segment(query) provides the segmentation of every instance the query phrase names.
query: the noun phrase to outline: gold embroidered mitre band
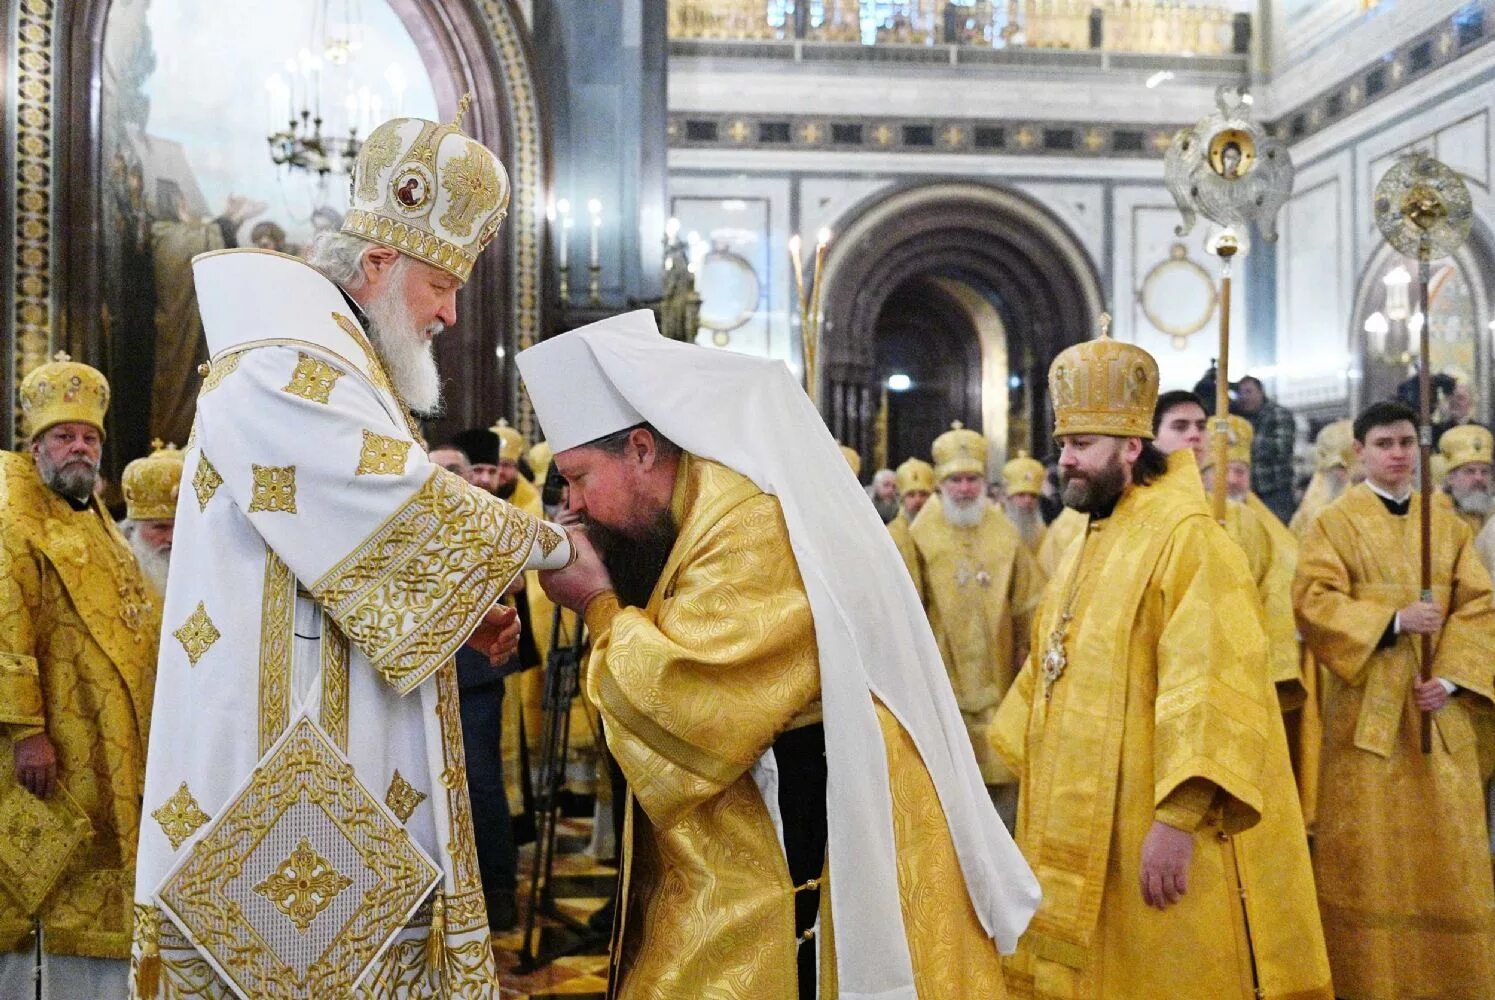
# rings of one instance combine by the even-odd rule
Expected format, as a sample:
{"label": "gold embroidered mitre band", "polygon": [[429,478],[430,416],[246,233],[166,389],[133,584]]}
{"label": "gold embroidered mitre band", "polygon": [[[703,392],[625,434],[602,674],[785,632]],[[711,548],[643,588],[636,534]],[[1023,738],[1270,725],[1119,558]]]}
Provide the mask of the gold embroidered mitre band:
{"label": "gold embroidered mitre band", "polygon": [[1348,468],[1352,464],[1353,452],[1353,422],[1347,418],[1325,425],[1319,432],[1315,440],[1315,471],[1323,471],[1338,467]]}
{"label": "gold embroidered mitre band", "polygon": [[1005,464],[1002,471],[1005,491],[1010,496],[1025,494],[1037,495],[1041,493],[1046,471],[1042,463],[1020,451],[1018,456]]}
{"label": "gold embroidered mitre band", "polygon": [[39,366],[26,376],[21,385],[19,394],[26,436],[32,438],[59,424],[75,422],[87,424],[104,433],[104,419],[110,400],[110,385],[102,373],[88,365],[72,361],[67,354],[59,352],[52,361]]}
{"label": "gold embroidered mitre band", "polygon": [[854,476],[859,476],[861,471],[862,461],[859,453],[854,449],[845,445],[839,445],[840,449],[844,457]]}
{"label": "gold embroidered mitre band", "polygon": [[149,456],[134,460],[126,466],[122,476],[122,490],[127,504],[127,517],[132,521],[174,519],[184,462],[183,453],[172,445],[164,445],[158,440],[153,442],[153,451]]}
{"label": "gold embroidered mitre band", "polygon": [[1490,431],[1479,425],[1470,424],[1451,428],[1442,435],[1439,444],[1439,451],[1447,463],[1447,467],[1450,472],[1469,463],[1492,463],[1492,451],[1495,447],[1495,439]]}
{"label": "gold embroidered mitre band", "polygon": [[960,421],[953,421],[950,430],[936,438],[932,445],[935,479],[940,482],[955,474],[962,473],[973,473],[984,476],[986,472],[988,444],[984,436],[975,431],[966,429]]}
{"label": "gold embroidered mitre band", "polygon": [[[1248,421],[1236,415],[1229,415],[1227,419],[1229,428],[1227,432],[1227,463],[1242,462],[1249,466],[1252,462],[1251,451],[1254,438],[1254,430]],[[1214,462],[1216,441],[1216,433],[1211,430],[1205,458],[1201,468],[1211,468]]]}
{"label": "gold embroidered mitre band", "polygon": [[516,429],[510,426],[505,419],[501,419],[490,429],[499,437],[499,457],[501,461],[516,462],[523,456],[526,442],[522,434]]}
{"label": "gold embroidered mitre band", "polygon": [[352,204],[341,231],[390,247],[440,268],[466,281],[478,256],[495,235],[506,214],[511,187],[505,169],[495,154],[460,131],[460,121],[469,100],[464,97],[455,122],[443,124],[412,118],[395,118],[375,128],[361,148],[352,176]]}
{"label": "gold embroidered mitre band", "polygon": [[1049,389],[1055,412],[1055,437],[1088,434],[1153,439],[1152,417],[1159,386],[1159,374],[1156,361],[1148,352],[1134,345],[1118,342],[1106,335],[1104,328],[1098,339],[1069,347],[1056,357],[1049,370]]}
{"label": "gold embroidered mitre band", "polygon": [[899,465],[895,472],[896,485],[900,495],[913,491],[934,492],[935,486],[934,467],[928,463],[916,458],[909,458]]}

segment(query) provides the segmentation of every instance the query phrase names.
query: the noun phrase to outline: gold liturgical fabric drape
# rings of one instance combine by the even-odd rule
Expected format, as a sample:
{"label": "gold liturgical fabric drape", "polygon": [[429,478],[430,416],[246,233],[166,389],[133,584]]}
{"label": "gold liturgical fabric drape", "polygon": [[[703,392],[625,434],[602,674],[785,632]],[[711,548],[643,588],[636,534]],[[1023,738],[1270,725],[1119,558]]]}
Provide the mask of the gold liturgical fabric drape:
{"label": "gold liturgical fabric drape", "polygon": [[1315,864],[1325,928],[1339,994],[1357,1000],[1389,1000],[1406,997],[1495,998],[1495,901],[1474,720],[1495,695],[1495,617],[1489,576],[1477,555],[1467,526],[1436,504],[1433,519],[1433,595],[1450,614],[1435,644],[1433,672],[1463,689],[1434,715],[1433,753],[1419,751],[1420,724],[1411,689],[1420,663],[1420,638],[1403,634],[1387,649],[1378,645],[1396,610],[1419,599],[1420,499],[1412,493],[1409,515],[1394,516],[1368,487],[1360,484],[1322,511],[1306,531],[1294,599],[1305,641],[1326,672],[1322,694],[1324,737],[1316,832]]}
{"label": "gold liturgical fabric drape", "polygon": [[[618,995],[622,998],[787,998],[796,994],[793,889],[782,849],[750,769],[780,732],[819,718],[819,674],[811,611],[777,500],[722,465],[687,455],[682,458],[672,509],[679,536],[646,608],[620,608],[612,597],[595,600],[587,613],[594,640],[587,686],[605,721],[608,743],[629,781],[636,807],[630,805]],[[971,906],[931,780],[912,742],[889,713],[878,705],[891,776],[901,901],[918,993],[925,1000],[1004,997],[998,954]],[[822,997],[836,997],[833,937],[823,888],[821,930]]]}

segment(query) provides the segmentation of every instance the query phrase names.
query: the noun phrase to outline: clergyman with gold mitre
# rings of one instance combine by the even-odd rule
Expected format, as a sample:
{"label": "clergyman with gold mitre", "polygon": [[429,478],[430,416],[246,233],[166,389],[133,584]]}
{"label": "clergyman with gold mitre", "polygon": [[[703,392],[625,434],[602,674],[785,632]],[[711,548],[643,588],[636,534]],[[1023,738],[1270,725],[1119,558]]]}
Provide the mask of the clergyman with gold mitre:
{"label": "clergyman with gold mitre", "polygon": [[132,917],[130,909],[160,622],[160,604],[112,520],[94,497],[111,388],[100,371],[61,355],[26,375],[19,392],[29,454],[0,451],[0,950],[0,997],[33,996],[33,918],[41,922],[42,974],[52,997],[121,997],[125,989]]}
{"label": "clergyman with gold mitre", "polygon": [[1042,463],[1020,451],[1018,455],[1006,463],[1002,468],[1003,490],[1002,508],[1007,517],[1017,529],[1029,551],[1036,557],[1044,540],[1046,529],[1039,503],[1046,472]]}
{"label": "clergyman with gold mitre", "polygon": [[990,738],[1021,780],[1017,839],[1043,886],[1044,901],[1008,966],[1008,988],[1019,997],[1142,1000],[1168,998],[1333,1000],[1305,835],[1275,696],[1266,669],[1267,640],[1245,555],[1212,519],[1193,459],[1171,465],[1151,440],[1159,369],[1142,349],[1104,338],[1064,350],[1049,369],[1064,502],[1088,515],[1087,532],[1064,555],[1036,616],[1031,656],[998,712]]}
{"label": "clergyman with gold mitre", "polygon": [[305,260],[252,249],[204,254],[195,261],[195,280],[210,356],[186,463],[165,607],[156,718],[148,763],[135,899],[134,988],[141,998],[200,994],[489,998],[497,995],[496,971],[474,846],[453,654],[466,643],[502,663],[518,642],[513,609],[495,607],[511,580],[528,567],[564,567],[573,552],[564,533],[431,463],[415,417],[438,409],[441,388],[431,342],[456,319],[456,294],[504,217],[510,188],[498,158],[453,125],[400,117],[376,127],[360,152],[352,178],[354,204],[340,232],[321,235]]}
{"label": "clergyman with gold mitre", "polygon": [[917,559],[910,532],[912,521],[916,518],[935,490],[934,467],[919,458],[909,457],[895,469],[895,480],[899,497],[899,512],[888,525],[888,530],[911,573],[917,577]]}
{"label": "clergyman with gold mitre", "polygon": [[154,442],[151,454],[133,461],[126,466],[121,478],[121,484],[126,504],[126,520],[122,525],[137,561],[159,597],[164,595],[174,538],[174,524],[184,462],[182,452],[173,446],[163,445],[159,440]]}

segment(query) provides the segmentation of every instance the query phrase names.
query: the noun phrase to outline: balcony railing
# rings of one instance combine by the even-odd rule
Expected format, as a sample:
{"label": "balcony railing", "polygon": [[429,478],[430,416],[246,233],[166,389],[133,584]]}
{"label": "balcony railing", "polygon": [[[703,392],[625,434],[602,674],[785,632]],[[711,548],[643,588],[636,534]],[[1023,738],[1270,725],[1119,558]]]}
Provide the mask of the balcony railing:
{"label": "balcony railing", "polygon": [[1250,46],[1251,18],[1224,5],[1188,0],[915,0],[669,0],[669,34],[673,40],[710,42],[801,41],[866,45],[958,46],[993,48],[1059,49],[1198,56],[1244,55]]}

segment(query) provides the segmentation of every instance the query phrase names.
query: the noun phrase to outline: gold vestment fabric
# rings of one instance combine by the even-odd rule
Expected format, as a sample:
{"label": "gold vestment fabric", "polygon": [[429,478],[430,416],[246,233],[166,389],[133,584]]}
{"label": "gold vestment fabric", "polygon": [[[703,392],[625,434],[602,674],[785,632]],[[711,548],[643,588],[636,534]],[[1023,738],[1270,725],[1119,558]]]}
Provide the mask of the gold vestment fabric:
{"label": "gold vestment fabric", "polygon": [[1321,512],[1306,532],[1295,587],[1295,603],[1304,640],[1326,672],[1322,695],[1324,738],[1314,857],[1321,907],[1338,993],[1348,1000],[1400,1000],[1411,997],[1481,1000],[1495,999],[1495,909],[1483,784],[1474,721],[1495,695],[1495,617],[1489,576],[1477,556],[1467,527],[1439,504],[1433,511],[1433,595],[1449,616],[1434,645],[1433,673],[1462,689],[1434,717],[1433,752],[1420,753],[1420,722],[1411,691],[1420,661],[1420,637],[1400,634],[1388,649],[1378,645],[1396,610],[1419,599],[1420,499],[1414,492],[1409,515],[1395,517],[1368,487],[1360,484]]}
{"label": "gold vestment fabric", "polygon": [[1071,543],[1083,534],[1088,520],[1088,515],[1066,506],[1057,517],[1047,527],[1037,555],[1037,561],[1040,569],[1047,579],[1053,579],[1060,560]]}
{"label": "gold vestment fabric", "polygon": [[[93,830],[41,909],[46,950],[58,954],[121,959],[129,957],[133,890],[146,750],[154,684],[161,609],[122,537],[96,503],[78,512],[42,482],[29,455],[0,452],[0,724],[0,739],[8,743],[44,729],[57,752],[59,784],[85,811]],[[0,948],[29,948],[32,920],[0,892]]]}
{"label": "gold vestment fabric", "polygon": [[[1016,997],[1110,1000],[1300,998],[1332,999],[1304,832],[1277,704],[1266,670],[1266,638],[1245,555],[1211,519],[1192,463],[1152,486],[1128,488],[1111,516],[1094,524],[1084,542],[1069,549],[1039,610],[1029,659],[999,712],[990,738],[1020,776],[1018,842],[1044,887],[1043,905],[1008,965],[1008,988]],[[1196,831],[1187,894],[1164,912],[1147,907],[1139,889],[1141,845],[1154,820]],[[1068,664],[1046,699],[1039,669],[1074,584],[1074,615],[1064,643]]]}
{"label": "gold vestment fabric", "polygon": [[898,515],[886,526],[905,564],[917,583],[918,577],[916,552],[910,531],[911,521],[904,509],[900,508]]}
{"label": "gold vestment fabric", "polygon": [[[593,601],[587,616],[594,644],[586,683],[606,723],[607,741],[630,783],[616,995],[623,998],[790,1000],[796,996],[794,888],[768,809],[750,770],[780,733],[819,717],[819,676],[813,620],[778,501],[721,464],[683,456],[672,505],[678,538],[646,608],[620,608],[611,595]],[[882,705],[878,705],[891,776],[902,907],[918,992],[924,1000],[1004,997],[999,957],[972,908],[932,783],[912,741]],[[822,889],[821,922],[822,997],[836,996],[828,891]]]}
{"label": "gold vestment fabric", "polygon": [[1043,592],[1044,577],[1016,529],[996,505],[988,505],[980,523],[970,528],[952,526],[944,515],[941,497],[931,497],[909,530],[916,550],[915,581],[972,742],[986,784],[1011,784],[1016,778],[991,748],[985,734],[1020,665],[1017,658],[1026,642],[1033,615]]}

